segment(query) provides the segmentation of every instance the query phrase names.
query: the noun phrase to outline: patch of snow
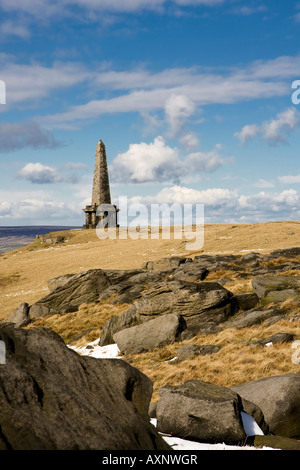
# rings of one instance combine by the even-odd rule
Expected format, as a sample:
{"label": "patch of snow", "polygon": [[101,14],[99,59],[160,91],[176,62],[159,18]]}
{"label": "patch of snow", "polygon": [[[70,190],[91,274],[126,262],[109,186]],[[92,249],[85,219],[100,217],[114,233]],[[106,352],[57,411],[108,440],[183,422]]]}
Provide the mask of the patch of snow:
{"label": "patch of snow", "polygon": [[241,416],[243,424],[244,429],[247,436],[261,435],[265,435],[261,429],[258,425],[253,417],[248,414],[244,412],[241,412]]}
{"label": "patch of snow", "polygon": [[113,344],[105,346],[99,346],[99,339],[95,340],[95,341],[90,343],[83,347],[79,347],[73,346],[68,345],[69,348],[74,350],[81,355],[90,356],[90,357],[99,358],[119,358],[122,356],[119,356],[120,351],[117,345],[118,344]]}

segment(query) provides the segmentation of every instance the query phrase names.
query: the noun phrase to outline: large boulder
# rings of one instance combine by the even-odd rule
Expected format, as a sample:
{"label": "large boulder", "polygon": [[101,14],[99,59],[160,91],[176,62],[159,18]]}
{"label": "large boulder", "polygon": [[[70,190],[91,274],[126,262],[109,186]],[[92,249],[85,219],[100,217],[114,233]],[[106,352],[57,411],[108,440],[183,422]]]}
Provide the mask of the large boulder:
{"label": "large boulder", "polygon": [[135,307],[142,321],[159,315],[173,313],[177,313],[186,318],[196,315],[206,315],[210,310],[214,310],[220,307],[225,307],[230,304],[233,294],[216,282],[191,282],[191,283],[175,281],[165,281],[153,285],[147,290],[143,294],[141,298],[135,302]]}
{"label": "large boulder", "polygon": [[81,304],[86,303],[91,303],[97,301],[102,293],[110,284],[108,277],[104,271],[100,269],[93,269],[88,271],[72,275],[64,276],[60,278],[56,279],[56,285],[54,288],[54,279],[50,285],[52,291],[47,295],[31,306],[29,312],[29,318],[32,320],[48,314],[65,313],[76,311]]}
{"label": "large boulder", "polygon": [[174,314],[167,315],[164,315],[133,327],[125,329],[113,335],[113,339],[122,353],[127,355],[132,354],[150,351],[152,351],[157,348],[162,347],[180,340],[180,336],[182,332],[186,327],[185,321],[180,315]]}
{"label": "large boulder", "polygon": [[255,292],[260,299],[265,298],[270,302],[282,302],[288,298],[293,298],[300,295],[300,276],[267,276],[257,276],[253,277],[252,282],[252,286]]}
{"label": "large boulder", "polygon": [[241,412],[243,411],[242,402],[238,394],[229,389],[198,380],[189,380],[178,386],[168,386],[162,387],[159,391],[160,397],[156,408],[157,428],[160,432],[194,441],[215,443],[220,442],[231,444],[240,442],[245,440],[246,434],[243,425]]}
{"label": "large boulder", "polygon": [[271,433],[287,437],[296,438],[300,439],[300,373],[296,374],[286,374],[278,376],[269,377],[231,387],[231,389],[237,393],[242,397],[258,405],[264,414],[265,420],[269,427]]}
{"label": "large boulder", "polygon": [[99,342],[99,346],[103,346],[115,343],[113,339],[114,335],[118,332],[134,326],[140,324],[139,318],[135,308],[131,307],[124,312],[118,316],[111,316],[102,328],[100,337]]}
{"label": "large boulder", "polygon": [[0,339],[6,344],[6,363],[0,366],[0,449],[21,450],[164,450],[169,448],[151,424],[147,414],[152,393],[152,383],[145,375],[122,360],[114,359],[97,359],[80,355],[68,348],[57,334],[47,329],[19,329],[10,324],[0,327]]}

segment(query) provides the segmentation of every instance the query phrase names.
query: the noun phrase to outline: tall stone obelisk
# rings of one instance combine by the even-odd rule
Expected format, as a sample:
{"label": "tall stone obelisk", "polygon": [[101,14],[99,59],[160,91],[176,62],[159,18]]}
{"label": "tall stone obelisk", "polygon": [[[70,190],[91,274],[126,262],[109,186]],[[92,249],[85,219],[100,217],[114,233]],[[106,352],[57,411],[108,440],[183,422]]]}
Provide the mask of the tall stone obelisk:
{"label": "tall stone obelisk", "polygon": [[[111,205],[111,200],[109,179],[107,162],[106,155],[106,151],[104,143],[100,140],[97,145],[96,149],[95,162],[93,183],[92,200],[92,204],[83,209],[86,215],[86,224],[82,227],[86,229],[91,228],[96,228],[97,225],[101,217],[97,215],[97,210],[99,206],[106,205],[111,206],[113,213],[115,208],[115,215],[117,212],[116,206]],[[107,216],[107,213],[104,214]]]}
{"label": "tall stone obelisk", "polygon": [[104,143],[100,140],[97,145],[96,149],[95,162],[94,177],[93,184],[92,201],[92,205],[111,204],[111,200],[109,180],[107,162],[106,155],[106,151]]}

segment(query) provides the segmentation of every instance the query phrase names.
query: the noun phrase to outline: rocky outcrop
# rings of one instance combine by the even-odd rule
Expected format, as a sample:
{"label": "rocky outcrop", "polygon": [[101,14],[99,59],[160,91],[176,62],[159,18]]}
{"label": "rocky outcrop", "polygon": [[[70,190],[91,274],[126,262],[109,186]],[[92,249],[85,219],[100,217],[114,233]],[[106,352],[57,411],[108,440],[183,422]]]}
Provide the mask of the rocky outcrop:
{"label": "rocky outcrop", "polygon": [[[243,256],[225,255],[201,255],[194,258],[172,257],[144,263],[141,269],[127,270],[107,270],[95,269],[76,274],[67,274],[48,281],[50,293],[31,306],[23,303],[13,313],[9,320],[18,326],[22,326],[44,315],[76,311],[81,304],[102,301],[114,304],[128,304],[128,308],[118,317],[111,317],[103,327],[100,339],[100,346],[114,343],[114,335],[128,328],[132,328],[164,315],[179,315],[185,321],[186,327],[181,336],[181,340],[190,339],[199,334],[209,334],[218,332],[225,328],[235,328],[240,329],[259,324],[271,324],[283,318],[285,311],[280,308],[280,304],[289,298],[300,302],[300,276],[278,275],[278,268],[286,269],[286,265],[300,266],[298,261],[299,248],[292,249],[277,251],[268,256],[264,256],[257,253],[250,253]],[[225,287],[229,280],[225,277],[212,281],[207,280],[208,274],[229,269],[238,277],[251,280],[253,291],[234,295]],[[290,261],[281,264],[277,261],[283,259],[283,254],[291,257]],[[260,270],[264,270],[266,275],[255,275]],[[143,350],[143,340],[141,335],[141,345],[136,350]],[[272,274],[275,266],[277,275]]]}
{"label": "rocky outcrop", "polygon": [[97,359],[81,356],[66,347],[62,339],[49,329],[20,329],[7,324],[0,327],[0,339],[6,344],[6,364],[0,367],[0,450],[7,450],[165,450],[169,447],[150,423],[148,412],[152,391],[152,383],[147,377],[124,361],[116,359]]}
{"label": "rocky outcrop", "polygon": [[96,269],[77,274],[64,276],[51,281],[50,284],[51,292],[43,298],[30,307],[28,315],[31,320],[50,314],[65,313],[76,311],[81,304],[85,303],[89,303],[97,301],[103,292],[110,284],[109,280],[105,272],[100,269]]}
{"label": "rocky outcrop", "polygon": [[[190,344],[180,347],[180,340],[221,331],[227,328],[240,329],[259,324],[267,326],[285,317],[287,311],[280,305],[290,298],[295,306],[295,319],[299,318],[297,306],[300,302],[300,277],[288,273],[300,268],[298,260],[300,248],[272,252],[267,256],[252,252],[243,256],[225,255],[201,255],[194,258],[173,257],[145,263],[141,269],[129,270],[106,270],[96,269],[77,274],[71,274],[50,280],[48,284],[50,293],[33,305],[21,304],[13,313],[9,320],[16,326],[23,326],[44,315],[76,311],[81,304],[101,301],[128,305],[121,315],[111,317],[102,328],[99,345],[116,343],[124,356],[144,352],[178,342],[176,362],[205,354],[218,355],[221,348],[214,345]],[[12,369],[1,368],[0,375],[5,406],[0,409],[0,448],[103,448],[156,448],[163,448],[163,444],[145,417],[145,411],[149,405],[151,385],[148,380],[123,360],[106,360],[96,361],[91,358],[81,357],[66,349],[61,340],[47,330],[39,330],[39,340],[33,330],[23,330],[2,325],[1,334],[8,345],[8,359]],[[249,436],[245,431],[243,416],[250,416],[265,435],[270,432],[283,440],[300,438],[300,406],[299,402],[300,374],[286,374],[228,388],[216,386],[199,381],[189,381],[177,387],[162,387],[157,408],[158,431],[181,437],[209,442],[245,443]],[[295,341],[295,335],[283,331],[247,345],[251,347],[263,347],[267,345]],[[232,274],[237,279],[250,281],[253,290],[234,295],[227,287]],[[120,441],[112,437],[112,430],[119,419]],[[24,417],[25,437],[14,425]],[[81,432],[77,424],[86,419]],[[293,447],[293,442],[285,441],[284,445]],[[100,427],[104,436],[99,444]],[[215,272],[213,281],[207,276]],[[291,259],[281,262],[286,255]],[[53,426],[58,418],[58,429]],[[122,409],[129,417],[124,418]],[[14,386],[20,382],[21,388]]]}

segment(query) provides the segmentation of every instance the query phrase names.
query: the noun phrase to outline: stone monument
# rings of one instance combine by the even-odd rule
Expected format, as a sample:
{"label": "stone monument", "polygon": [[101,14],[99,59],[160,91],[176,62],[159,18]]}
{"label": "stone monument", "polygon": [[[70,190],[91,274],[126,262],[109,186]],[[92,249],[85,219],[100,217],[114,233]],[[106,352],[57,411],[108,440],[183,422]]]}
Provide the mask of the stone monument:
{"label": "stone monument", "polygon": [[106,155],[106,151],[104,143],[100,140],[97,145],[96,149],[95,162],[93,185],[92,198],[91,205],[87,205],[83,211],[85,212],[86,220],[83,226],[84,229],[92,229],[96,228],[99,222],[105,218],[106,222],[106,226],[117,226],[117,214],[118,210],[116,206],[111,204],[111,200],[109,179]]}

